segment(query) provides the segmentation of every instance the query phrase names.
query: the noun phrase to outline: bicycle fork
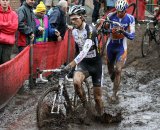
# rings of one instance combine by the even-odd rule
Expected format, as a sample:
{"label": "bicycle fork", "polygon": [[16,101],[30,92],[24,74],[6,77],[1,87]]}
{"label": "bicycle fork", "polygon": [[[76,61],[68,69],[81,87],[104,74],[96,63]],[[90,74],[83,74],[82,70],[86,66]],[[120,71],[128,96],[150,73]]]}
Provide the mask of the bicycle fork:
{"label": "bicycle fork", "polygon": [[[60,87],[58,92],[57,92],[57,94],[54,95],[54,99],[53,99],[52,108],[51,108],[51,113],[53,114],[53,113],[59,114],[60,113],[60,106],[62,104],[63,88],[64,88],[63,81],[61,80],[59,81],[59,87]],[[55,108],[56,108],[56,111],[55,111]],[[57,98],[59,99],[57,100]],[[58,101],[56,102],[56,100]],[[58,94],[58,93],[60,93]],[[57,108],[56,107],[57,107]]]}

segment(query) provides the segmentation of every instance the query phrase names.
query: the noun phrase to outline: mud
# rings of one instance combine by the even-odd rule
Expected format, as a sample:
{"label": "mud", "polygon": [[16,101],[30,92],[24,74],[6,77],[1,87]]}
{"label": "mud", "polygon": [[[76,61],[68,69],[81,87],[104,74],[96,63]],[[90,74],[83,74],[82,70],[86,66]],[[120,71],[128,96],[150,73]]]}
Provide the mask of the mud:
{"label": "mud", "polygon": [[[143,31],[145,27],[137,27],[136,39],[132,41],[129,41],[128,48],[128,58],[125,66],[122,73],[121,88],[118,95],[120,100],[115,104],[113,104],[108,100],[112,93],[113,84],[111,81],[107,72],[107,67],[104,63],[103,90],[103,97],[105,109],[106,116],[107,118],[107,114],[114,116],[121,112],[122,117],[122,121],[115,123],[109,122],[105,117],[103,123],[96,121],[92,121],[90,125],[79,124],[75,123],[71,123],[67,125],[67,130],[129,130],[159,130],[160,128],[159,124],[160,120],[160,61],[157,50],[153,49],[148,57],[142,58],[141,54],[140,49],[141,40]],[[4,109],[0,111],[0,130],[38,130],[36,116],[36,110],[37,102],[40,96],[47,88],[52,86],[52,84],[41,84],[32,89],[29,89],[26,82],[22,90],[16,95],[13,98],[9,103]],[[47,130],[52,129],[47,127],[40,130]]]}

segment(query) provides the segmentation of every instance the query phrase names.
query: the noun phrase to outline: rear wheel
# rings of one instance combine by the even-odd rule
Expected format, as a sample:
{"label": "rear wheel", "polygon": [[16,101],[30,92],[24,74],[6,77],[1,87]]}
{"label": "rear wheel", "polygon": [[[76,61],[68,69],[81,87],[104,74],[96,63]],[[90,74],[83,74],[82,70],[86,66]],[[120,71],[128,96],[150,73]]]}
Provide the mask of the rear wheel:
{"label": "rear wheel", "polygon": [[158,44],[160,44],[160,29],[158,28],[155,32],[155,42]]}
{"label": "rear wheel", "polygon": [[[45,126],[45,127],[49,125],[51,125],[55,127],[61,126],[62,128],[62,125],[66,124],[66,109],[64,104],[60,104],[60,109],[59,113],[53,113],[57,111],[58,105],[57,107],[58,97],[59,96],[58,89],[60,88],[56,87],[52,87],[52,88],[47,89],[42,95],[39,100],[38,102],[37,109],[37,124],[39,128],[40,126],[40,128]],[[53,104],[54,100],[55,102],[54,108],[52,108]]]}
{"label": "rear wheel", "polygon": [[141,48],[142,56],[143,57],[147,56],[148,53],[150,49],[151,45],[151,40],[150,35],[148,29],[144,34],[142,38]]}

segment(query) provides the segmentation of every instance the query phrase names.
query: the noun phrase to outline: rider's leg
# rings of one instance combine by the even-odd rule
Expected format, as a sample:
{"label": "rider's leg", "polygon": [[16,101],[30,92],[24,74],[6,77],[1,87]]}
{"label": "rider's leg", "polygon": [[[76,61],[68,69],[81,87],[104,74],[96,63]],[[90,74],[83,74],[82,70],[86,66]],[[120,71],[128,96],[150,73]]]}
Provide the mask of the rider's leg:
{"label": "rider's leg", "polygon": [[108,72],[112,81],[113,82],[114,82],[115,74],[114,66],[114,62],[116,59],[115,55],[113,53],[110,48],[112,47],[108,46],[107,47],[106,59],[108,70]]}
{"label": "rider's leg", "polygon": [[117,97],[117,93],[120,89],[120,87],[121,75],[123,64],[123,62],[119,61],[121,62],[117,62],[116,64],[115,71],[115,77],[114,82],[113,91],[112,98],[111,96],[112,101],[116,101]]}
{"label": "rider's leg", "polygon": [[75,91],[81,100],[85,108],[87,104],[86,95],[84,91],[84,87],[83,89],[82,84],[85,78],[85,76],[82,72],[78,72],[78,71],[74,73],[74,77],[73,78]]}
{"label": "rider's leg", "polygon": [[110,64],[108,61],[107,65],[108,69],[108,72],[112,81],[113,82],[114,82],[115,76],[114,64]]}
{"label": "rider's leg", "polygon": [[100,86],[94,86],[93,89],[94,98],[95,102],[95,108],[99,117],[100,116],[103,114],[103,108],[102,95],[102,90]]}

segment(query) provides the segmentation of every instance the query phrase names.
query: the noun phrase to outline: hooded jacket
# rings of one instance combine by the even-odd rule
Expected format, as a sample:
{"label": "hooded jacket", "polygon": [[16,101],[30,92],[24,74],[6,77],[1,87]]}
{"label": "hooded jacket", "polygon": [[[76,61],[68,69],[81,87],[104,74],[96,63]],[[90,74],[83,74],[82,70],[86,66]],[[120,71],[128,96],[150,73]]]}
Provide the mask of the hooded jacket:
{"label": "hooded jacket", "polygon": [[18,14],[17,16],[16,12],[13,11],[10,6],[9,6],[7,11],[4,12],[1,5],[0,6],[0,44],[9,44],[13,45],[15,42],[15,33],[18,27]]}

